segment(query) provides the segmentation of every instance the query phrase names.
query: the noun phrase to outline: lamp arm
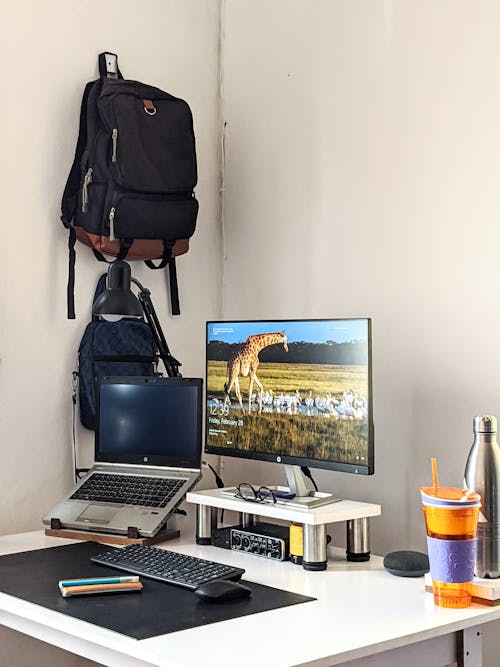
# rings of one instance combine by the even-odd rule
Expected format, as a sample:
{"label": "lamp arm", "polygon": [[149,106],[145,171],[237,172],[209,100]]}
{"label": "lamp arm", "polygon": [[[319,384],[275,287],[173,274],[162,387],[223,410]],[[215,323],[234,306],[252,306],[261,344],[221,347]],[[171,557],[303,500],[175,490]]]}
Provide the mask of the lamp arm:
{"label": "lamp arm", "polygon": [[149,325],[159,353],[169,377],[182,377],[179,368],[182,364],[172,356],[168,346],[150,296],[150,291],[146,288],[136,279],[132,277],[131,281],[139,287],[140,291],[138,297],[143,309],[146,320]]}
{"label": "lamp arm", "polygon": [[138,286],[140,291],[145,291],[147,288],[144,287],[135,277],[131,276],[130,280],[136,285]]}

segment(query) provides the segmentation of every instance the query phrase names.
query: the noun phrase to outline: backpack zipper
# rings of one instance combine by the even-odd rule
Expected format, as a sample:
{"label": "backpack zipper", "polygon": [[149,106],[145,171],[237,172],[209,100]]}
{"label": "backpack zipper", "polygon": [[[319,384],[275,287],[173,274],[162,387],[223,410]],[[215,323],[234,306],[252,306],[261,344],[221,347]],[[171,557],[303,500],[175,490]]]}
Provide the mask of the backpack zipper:
{"label": "backpack zipper", "polygon": [[114,241],[115,239],[114,223],[115,211],[115,207],[110,208],[109,219],[109,229],[110,227],[109,237],[110,241]]}
{"label": "backpack zipper", "polygon": [[118,130],[117,128],[113,128],[112,133],[112,156],[111,161],[114,163],[118,162],[117,161],[117,148]]}
{"label": "backpack zipper", "polygon": [[82,187],[82,212],[84,213],[88,211],[89,200],[88,193],[88,186],[92,181],[92,177],[93,169],[89,167],[85,174]]}

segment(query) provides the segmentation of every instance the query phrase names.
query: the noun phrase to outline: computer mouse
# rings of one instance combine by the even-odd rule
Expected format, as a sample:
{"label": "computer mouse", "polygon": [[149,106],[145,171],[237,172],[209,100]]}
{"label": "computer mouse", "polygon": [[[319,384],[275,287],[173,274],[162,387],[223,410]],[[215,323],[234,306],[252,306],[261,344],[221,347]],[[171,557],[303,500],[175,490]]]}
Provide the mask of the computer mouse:
{"label": "computer mouse", "polygon": [[200,599],[211,602],[226,602],[232,600],[245,598],[250,596],[252,592],[250,588],[240,583],[228,580],[213,580],[200,585],[195,589],[195,593]]}

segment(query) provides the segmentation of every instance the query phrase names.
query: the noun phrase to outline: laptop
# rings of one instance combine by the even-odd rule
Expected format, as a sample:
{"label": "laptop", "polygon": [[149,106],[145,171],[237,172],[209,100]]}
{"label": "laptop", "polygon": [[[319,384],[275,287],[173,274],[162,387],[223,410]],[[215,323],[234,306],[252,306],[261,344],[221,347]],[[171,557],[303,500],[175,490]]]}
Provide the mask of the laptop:
{"label": "laptop", "polygon": [[45,525],[125,535],[154,536],[201,477],[202,421],[202,380],[196,378],[106,377],[101,379],[97,389],[97,401],[94,464],[87,474],[64,499],[53,508],[42,520]]}

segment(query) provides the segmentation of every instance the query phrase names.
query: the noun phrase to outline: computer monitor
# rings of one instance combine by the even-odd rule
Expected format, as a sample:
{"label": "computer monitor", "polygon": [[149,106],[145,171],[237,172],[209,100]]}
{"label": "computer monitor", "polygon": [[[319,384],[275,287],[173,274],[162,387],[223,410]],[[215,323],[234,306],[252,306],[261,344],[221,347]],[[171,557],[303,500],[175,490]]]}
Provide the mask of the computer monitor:
{"label": "computer monitor", "polygon": [[299,469],[303,466],[367,475],[374,473],[374,453],[372,405],[371,322],[369,318],[356,319],[334,319],[208,322],[206,342],[206,453],[281,463],[285,464],[289,486],[297,496],[312,495],[306,489]]}

